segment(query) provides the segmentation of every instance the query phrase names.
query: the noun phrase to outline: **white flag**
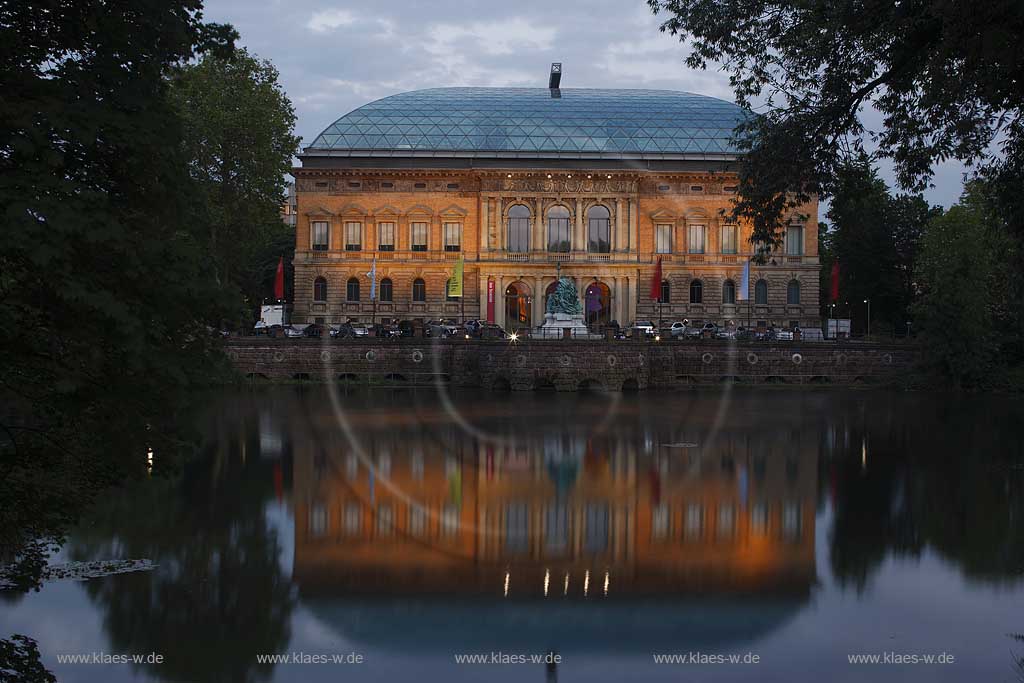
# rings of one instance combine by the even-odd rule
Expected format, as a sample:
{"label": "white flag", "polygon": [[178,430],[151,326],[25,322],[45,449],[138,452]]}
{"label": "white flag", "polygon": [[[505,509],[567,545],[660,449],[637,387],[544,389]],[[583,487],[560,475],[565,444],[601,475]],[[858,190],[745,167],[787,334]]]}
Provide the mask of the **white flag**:
{"label": "white flag", "polygon": [[372,263],[371,269],[367,274],[366,272],[367,277],[371,279],[370,300],[373,301],[376,299],[376,257],[374,257]]}

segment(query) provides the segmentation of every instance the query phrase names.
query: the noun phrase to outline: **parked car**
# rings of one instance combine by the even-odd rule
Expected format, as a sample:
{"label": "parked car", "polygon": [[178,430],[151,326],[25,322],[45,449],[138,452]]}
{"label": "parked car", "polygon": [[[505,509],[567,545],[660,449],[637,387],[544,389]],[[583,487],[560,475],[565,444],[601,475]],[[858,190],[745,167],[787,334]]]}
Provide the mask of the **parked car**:
{"label": "parked car", "polygon": [[685,322],[677,321],[672,323],[669,329],[669,335],[673,338],[683,338],[686,334],[687,326]]}
{"label": "parked car", "polygon": [[742,327],[737,327],[733,338],[738,341],[751,341],[758,338],[754,329]]}
{"label": "parked car", "polygon": [[351,324],[355,337],[360,338],[369,338],[369,331],[368,327],[364,324],[360,323],[355,323]]}
{"label": "parked car", "polygon": [[291,325],[283,328],[285,337],[292,338],[300,338],[304,336],[304,331],[307,325]]}
{"label": "parked car", "polygon": [[481,339],[507,339],[511,337],[501,326],[491,323],[485,323],[480,327],[479,335]]}
{"label": "parked car", "polygon": [[722,327],[718,328],[715,334],[716,338],[721,339],[735,339],[737,328],[733,327]]}
{"label": "parked car", "polygon": [[656,332],[653,322],[649,321],[636,321],[630,328],[630,336],[634,338],[639,338],[642,336],[653,337]]}
{"label": "parked car", "polygon": [[401,337],[414,337],[414,327],[411,321],[402,319],[398,322],[397,326],[399,333]]}

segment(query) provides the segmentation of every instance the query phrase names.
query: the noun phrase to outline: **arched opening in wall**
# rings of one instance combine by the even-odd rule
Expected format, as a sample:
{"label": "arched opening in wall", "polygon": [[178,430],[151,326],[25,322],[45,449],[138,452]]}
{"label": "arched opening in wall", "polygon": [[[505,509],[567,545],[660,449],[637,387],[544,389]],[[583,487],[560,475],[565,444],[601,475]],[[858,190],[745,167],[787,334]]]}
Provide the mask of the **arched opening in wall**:
{"label": "arched opening in wall", "polygon": [[258,373],[255,372],[251,373],[247,373],[246,378],[251,381],[268,381],[269,377],[262,373]]}
{"label": "arched opening in wall", "polygon": [[784,384],[788,381],[782,376],[769,375],[764,380],[766,384]]}
{"label": "arched opening in wall", "polygon": [[296,381],[309,381],[310,377],[309,373],[302,372],[293,374],[292,379]]}
{"label": "arched opening in wall", "polygon": [[548,300],[554,293],[557,288],[558,283],[557,279],[548,285],[545,290],[543,303],[545,313],[548,309]]}
{"label": "arched opening in wall", "polygon": [[511,386],[510,382],[507,378],[499,376],[494,379],[491,385],[491,389],[495,391],[511,391]]}
{"label": "arched opening in wall", "polygon": [[584,308],[587,326],[598,327],[611,321],[611,295],[609,287],[601,281],[596,281],[587,286],[585,293],[585,303]]}
{"label": "arched opening in wall", "polygon": [[358,382],[358,376],[353,373],[340,373],[337,378],[338,382],[343,383],[353,384]]}
{"label": "arched opening in wall", "polygon": [[556,387],[552,378],[550,377],[538,377],[535,382],[534,389],[538,391],[555,391]]}
{"label": "arched opening in wall", "polygon": [[634,378],[626,378],[623,382],[621,391],[626,392],[634,392],[639,391],[640,387],[638,380]]}
{"label": "arched opening in wall", "polygon": [[583,392],[604,392],[604,386],[601,381],[593,378],[585,378],[578,383],[578,391]]}
{"label": "arched opening in wall", "polygon": [[507,286],[505,293],[505,312],[506,328],[511,331],[523,327],[531,327],[531,314],[532,302],[531,289],[524,282],[518,281]]}
{"label": "arched opening in wall", "polygon": [[397,373],[389,373],[384,375],[383,381],[393,383],[405,383],[407,380],[405,376],[401,374]]}

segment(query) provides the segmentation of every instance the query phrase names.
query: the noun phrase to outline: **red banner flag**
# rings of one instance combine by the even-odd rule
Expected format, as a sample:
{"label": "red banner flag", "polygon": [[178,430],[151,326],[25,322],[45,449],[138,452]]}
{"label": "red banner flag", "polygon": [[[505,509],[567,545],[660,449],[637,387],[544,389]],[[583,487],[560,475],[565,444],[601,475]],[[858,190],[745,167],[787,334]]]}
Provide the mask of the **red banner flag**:
{"label": "red banner flag", "polygon": [[655,301],[659,301],[661,298],[662,264],[662,260],[659,256],[650,287],[650,298]]}
{"label": "red banner flag", "polygon": [[838,261],[833,263],[830,276],[830,296],[833,303],[837,302],[839,297],[839,277],[840,269]]}
{"label": "red banner flag", "polygon": [[284,299],[284,272],[283,257],[280,257],[276,273],[274,288],[274,295],[276,300],[280,301]]}

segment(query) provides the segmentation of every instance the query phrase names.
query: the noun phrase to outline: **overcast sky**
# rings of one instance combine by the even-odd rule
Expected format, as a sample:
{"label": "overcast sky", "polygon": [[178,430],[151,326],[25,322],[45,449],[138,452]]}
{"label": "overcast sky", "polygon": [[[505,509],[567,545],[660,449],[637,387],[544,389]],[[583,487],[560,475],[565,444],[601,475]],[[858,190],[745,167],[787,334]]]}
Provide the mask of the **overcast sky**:
{"label": "overcast sky", "polygon": [[[337,118],[374,99],[413,89],[444,86],[512,86],[545,87],[551,62],[563,62],[562,87],[651,88],[681,90],[733,100],[727,77],[723,73],[694,71],[686,68],[684,47],[675,38],[658,32],[659,21],[642,0],[518,0],[512,3],[445,0],[352,3],[326,0],[206,0],[206,20],[233,23],[249,51],[272,61],[280,71],[282,84],[298,114],[297,132],[304,147]],[[930,202],[947,206],[956,201],[961,191],[962,166],[948,163],[939,168],[933,181],[935,187],[925,194]],[[883,169],[887,181],[893,185],[892,175]]]}

